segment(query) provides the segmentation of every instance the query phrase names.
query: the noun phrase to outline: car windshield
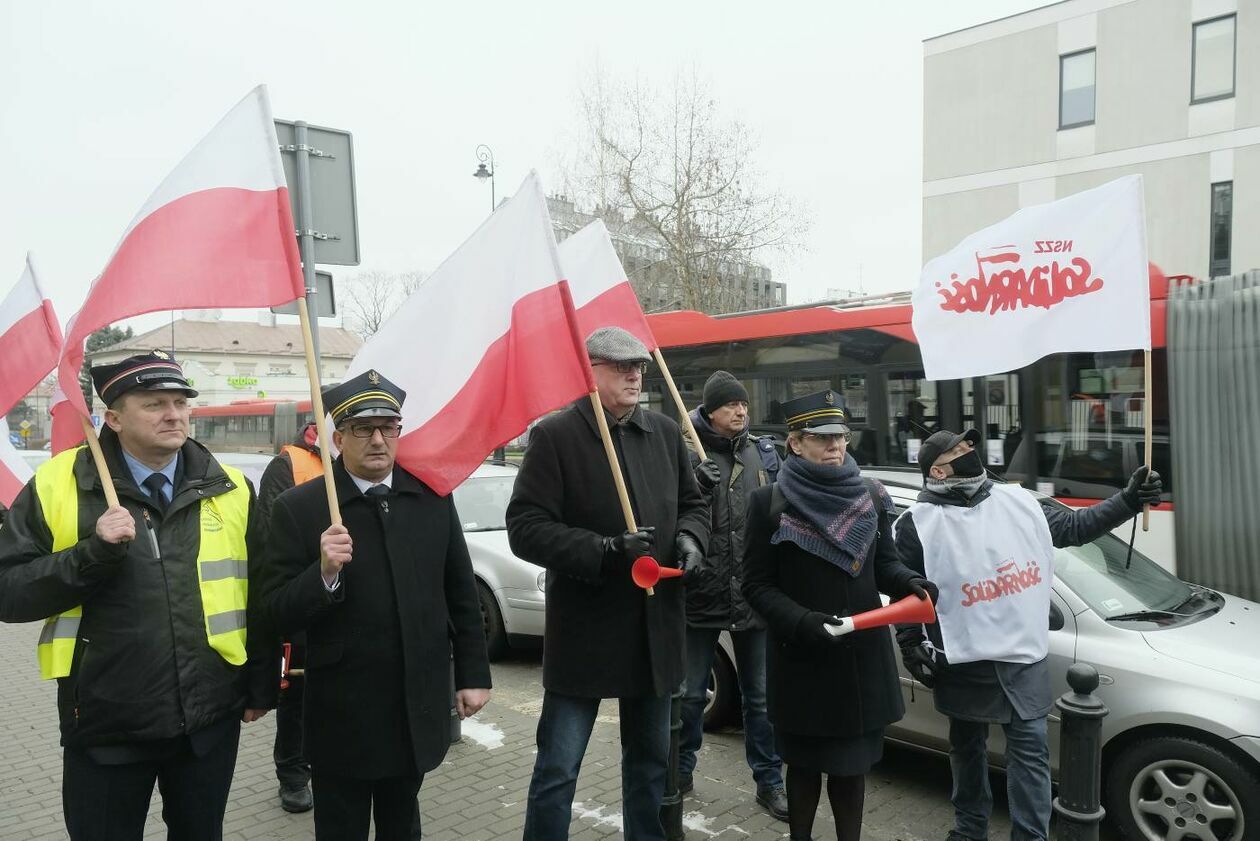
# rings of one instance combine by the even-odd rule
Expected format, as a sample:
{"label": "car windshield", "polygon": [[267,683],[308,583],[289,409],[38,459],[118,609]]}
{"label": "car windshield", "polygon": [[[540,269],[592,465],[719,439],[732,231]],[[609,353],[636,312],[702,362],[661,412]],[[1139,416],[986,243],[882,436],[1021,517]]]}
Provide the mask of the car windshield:
{"label": "car windshield", "polygon": [[1159,566],[1136,550],[1127,564],[1128,544],[1113,535],[1108,534],[1082,546],[1061,548],[1055,551],[1055,574],[1098,614],[1107,618],[1148,611],[1178,611],[1196,595],[1196,590]]}
{"label": "car windshield", "polygon": [[515,477],[509,476],[475,477],[467,480],[454,490],[454,502],[465,532],[501,530],[506,529],[505,518],[507,505],[510,499]]}

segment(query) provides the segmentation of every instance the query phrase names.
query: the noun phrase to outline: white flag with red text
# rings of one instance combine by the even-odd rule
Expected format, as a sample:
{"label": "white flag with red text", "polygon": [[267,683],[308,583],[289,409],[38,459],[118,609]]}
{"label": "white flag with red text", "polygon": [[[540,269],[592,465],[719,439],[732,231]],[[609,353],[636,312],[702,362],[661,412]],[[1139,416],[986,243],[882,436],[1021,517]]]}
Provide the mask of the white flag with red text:
{"label": "white flag with red text", "polygon": [[289,197],[266,87],[260,85],[230,110],[164,180],[132,220],[101,275],[95,279],[80,310],[69,321],[57,378],[66,400],[54,406],[53,449],[58,452],[83,440],[83,428],[74,414],[89,415],[77,378],[84,356],[84,341],[93,331],[134,315],[173,309],[267,307],[286,303],[304,295],[304,285]]}
{"label": "white flag with red text", "polygon": [[[23,272],[15,286],[0,303],[0,422],[56,365],[62,343],[62,333],[51,303],[42,289],[32,256],[28,254]],[[0,447],[0,503],[9,506],[33,472],[8,440],[8,427],[3,425]]]}
{"label": "white flag with red text", "polygon": [[968,236],[951,251],[926,263],[913,299],[913,330],[920,346],[927,380],[955,379],[1016,370],[1052,353],[1151,349],[1149,268],[1147,257],[1142,176],[1134,174],[1047,204],[1024,208],[999,223]]}
{"label": "white flag with red text", "polygon": [[373,369],[406,391],[397,462],[443,496],[451,492],[498,446],[523,432],[531,421],[594,390],[593,378],[556,245],[539,176],[532,172],[512,198],[502,203],[468,240],[440,265],[362,347],[347,370],[346,379]]}

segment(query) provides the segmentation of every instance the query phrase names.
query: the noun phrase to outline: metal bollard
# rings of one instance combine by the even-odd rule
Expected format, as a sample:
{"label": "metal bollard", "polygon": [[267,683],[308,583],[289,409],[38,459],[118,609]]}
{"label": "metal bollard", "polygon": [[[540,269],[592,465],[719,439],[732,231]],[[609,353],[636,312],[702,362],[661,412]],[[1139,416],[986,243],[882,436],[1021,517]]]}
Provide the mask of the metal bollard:
{"label": "metal bollard", "polygon": [[660,811],[660,819],[667,841],[683,841],[685,835],[682,823],[683,811],[683,796],[679,791],[679,772],[678,768],[682,722],[682,708],[683,690],[680,686],[670,699],[670,739],[665,790]]}
{"label": "metal bollard", "polygon": [[1101,723],[1110,710],[1093,693],[1099,684],[1099,676],[1095,668],[1085,663],[1075,663],[1068,669],[1067,680],[1073,691],[1063,695],[1055,702],[1061,715],[1059,796],[1054,799],[1053,806],[1059,817],[1058,838],[1064,841],[1099,841],[1099,825],[1106,813],[1100,802],[1101,776]]}

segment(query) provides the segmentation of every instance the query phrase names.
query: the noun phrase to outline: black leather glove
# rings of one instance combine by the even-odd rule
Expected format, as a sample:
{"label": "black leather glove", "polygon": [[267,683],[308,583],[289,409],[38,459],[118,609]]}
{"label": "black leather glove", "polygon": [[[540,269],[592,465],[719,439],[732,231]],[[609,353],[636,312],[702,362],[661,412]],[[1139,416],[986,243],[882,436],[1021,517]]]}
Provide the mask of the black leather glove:
{"label": "black leather glove", "polygon": [[926,597],[931,599],[933,605],[937,605],[939,598],[939,589],[934,583],[927,579],[922,577],[916,577],[909,580],[907,586],[911,593],[921,599]]}
{"label": "black leather glove", "polygon": [[843,641],[845,637],[833,635],[823,626],[827,624],[834,625],[839,624],[839,617],[815,611],[811,611],[802,617],[798,626],[798,634],[802,640],[811,645],[826,645]]}
{"label": "black leather glove", "polygon": [[1122,492],[1123,497],[1132,510],[1140,511],[1144,505],[1149,504],[1154,507],[1160,504],[1163,487],[1161,478],[1157,472],[1147,466],[1140,466],[1131,476],[1126,487]]}
{"label": "black leather glove", "polygon": [[654,527],[644,527],[635,532],[628,531],[618,536],[604,538],[604,552],[601,569],[604,576],[616,575],[625,570],[639,557],[650,554],[655,544]]}
{"label": "black leather glove", "polygon": [[695,538],[687,532],[678,532],[675,539],[675,555],[678,566],[683,570],[682,582],[686,584],[691,583],[704,575],[705,571],[703,566],[704,554]]}
{"label": "black leather glove", "polygon": [[921,644],[901,648],[903,664],[912,677],[924,686],[931,689],[934,685],[939,667],[932,652],[925,645]]}
{"label": "black leather glove", "polygon": [[703,492],[708,492],[718,485],[721,480],[721,476],[720,469],[716,462],[711,459],[705,459],[695,466],[694,473],[698,485]]}

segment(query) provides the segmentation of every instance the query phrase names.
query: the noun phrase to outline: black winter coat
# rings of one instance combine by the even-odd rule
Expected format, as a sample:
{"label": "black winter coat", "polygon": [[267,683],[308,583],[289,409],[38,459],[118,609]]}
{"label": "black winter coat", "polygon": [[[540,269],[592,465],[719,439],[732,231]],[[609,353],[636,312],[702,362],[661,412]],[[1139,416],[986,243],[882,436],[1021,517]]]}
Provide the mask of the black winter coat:
{"label": "black winter coat", "polygon": [[427,772],[441,763],[449,747],[450,663],[454,651],[455,689],[491,687],[491,678],[475,581],[460,522],[451,497],[440,497],[411,474],[396,466],[389,495],[369,498],[358,490],[339,457],[333,467],[342,519],[353,540],[353,558],[343,569],[338,588],[329,593],[321,578],[319,539],[330,523],[323,481],[310,481],[281,494],[273,506],[263,580],[264,604],[282,634],[306,630],[307,651],[304,698],[304,754],[314,769],[365,780]]}
{"label": "black winter coat", "polygon": [[[691,419],[708,457],[718,465],[722,480],[711,490],[702,492],[709,506],[711,534],[706,559],[706,575],[686,588],[687,625],[699,628],[722,628],[735,631],[766,628],[765,622],[749,605],[742,591],[744,576],[744,535],[748,498],[756,488],[766,485],[770,480],[758,448],[765,440],[742,434],[732,439],[717,434],[703,413],[698,409],[691,413]],[[701,460],[693,450],[690,457],[693,468]]]}
{"label": "black winter coat", "polygon": [[[1045,716],[1053,705],[1050,677],[1046,659],[1030,664],[984,661],[951,665],[941,656],[943,667],[938,671],[933,691],[934,705],[945,715],[965,720],[998,723],[1009,722],[1013,713],[1026,721]],[[1050,503],[1042,503],[1054,546],[1059,547],[1082,545],[1101,536],[1133,516],[1134,512],[1120,493],[1085,509],[1072,510]],[[898,554],[909,567],[921,573],[925,568],[923,550],[911,512],[907,511],[896,522],[896,543]],[[919,494],[918,501],[932,504],[974,507],[989,499],[992,482],[986,482],[972,498],[956,490],[942,495],[926,489]],[[924,628],[937,650],[943,649],[940,625],[934,623],[930,625],[901,625],[897,634],[899,645],[914,645],[923,639]]]}
{"label": "black winter coat", "polygon": [[[518,557],[548,569],[543,683],[546,689],[567,695],[586,698],[663,696],[677,689],[685,673],[683,586],[679,579],[660,580],[652,597],[631,582],[628,562],[606,577],[601,573],[605,538],[625,532],[625,523],[589,399],[584,398],[534,427],[506,514],[511,549]],[[696,485],[679,425],[662,415],[638,408],[626,423],[609,423],[638,526],[655,526],[657,561],[673,567],[675,533],[686,530],[704,547],[709,537],[708,512]]]}
{"label": "black winter coat", "polygon": [[885,626],[855,632],[834,642],[811,644],[800,633],[801,620],[811,610],[845,617],[881,607],[880,591],[896,600],[910,593],[908,582],[917,575],[899,561],[893,544],[890,515],[880,507],[879,532],[861,572],[855,577],[789,541],[771,544],[779,519],[770,515],[773,485],[753,491],[747,522],[744,591],[751,605],[768,621],[767,664],[767,701],[769,717],[777,731],[800,736],[851,738],[899,720],[905,714],[889,630]]}
{"label": "black winter coat", "polygon": [[[120,501],[135,517],[137,538],[126,544],[107,544],[95,536],[95,523],[107,508],[99,476],[87,447],[80,448],[73,467],[78,486],[79,543],[55,554],[33,480],[20,492],[0,534],[0,622],[31,622],[83,605],[71,674],[57,680],[62,745],[79,748],[120,745],[135,746],[195,733],[240,716],[243,710],[273,708],[278,690],[278,652],[263,624],[257,588],[260,550],[252,485],[247,536],[250,584],[246,629],[249,660],[242,666],[231,666],[208,644],[196,562],[200,545],[200,501],[236,487],[203,445],[188,439],[180,451],[173,497],[164,514],[135,484],[115,432],[105,427],[99,437]],[[144,517],[155,526],[160,558],[154,553]]]}

